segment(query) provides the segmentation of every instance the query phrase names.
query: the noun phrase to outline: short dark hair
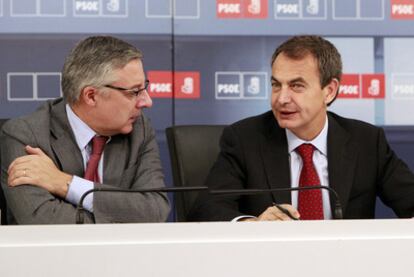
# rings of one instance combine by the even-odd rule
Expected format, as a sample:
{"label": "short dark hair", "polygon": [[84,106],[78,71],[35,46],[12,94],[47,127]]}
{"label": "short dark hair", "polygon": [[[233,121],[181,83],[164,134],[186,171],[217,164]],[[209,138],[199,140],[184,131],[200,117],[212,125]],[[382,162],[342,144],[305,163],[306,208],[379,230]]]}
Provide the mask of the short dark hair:
{"label": "short dark hair", "polygon": [[[310,54],[317,60],[320,78],[320,84],[322,88],[329,84],[334,78],[340,81],[342,73],[342,64],[341,55],[333,44],[327,40],[319,36],[313,35],[303,35],[292,37],[280,45],[275,51],[272,56],[271,65],[273,64],[279,54],[283,53],[283,54],[292,59],[299,60]],[[334,98],[331,103],[335,100]]]}

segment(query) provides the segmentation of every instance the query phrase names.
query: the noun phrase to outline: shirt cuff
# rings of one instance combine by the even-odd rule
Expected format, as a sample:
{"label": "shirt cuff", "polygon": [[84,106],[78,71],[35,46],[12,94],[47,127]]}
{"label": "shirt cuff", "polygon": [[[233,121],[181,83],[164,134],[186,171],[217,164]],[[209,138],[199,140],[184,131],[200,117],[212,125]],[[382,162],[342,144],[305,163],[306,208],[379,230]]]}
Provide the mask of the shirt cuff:
{"label": "shirt cuff", "polygon": [[256,218],[253,216],[239,216],[231,220],[231,222],[237,222],[241,220],[241,219],[250,218]]}
{"label": "shirt cuff", "polygon": [[[66,196],[66,200],[71,203],[75,205],[78,205],[80,199],[85,192],[94,188],[94,183],[91,181],[81,178],[77,176],[74,176],[68,187],[68,192]],[[87,211],[92,212],[93,212],[93,193],[89,193],[85,198],[83,202],[83,206]]]}

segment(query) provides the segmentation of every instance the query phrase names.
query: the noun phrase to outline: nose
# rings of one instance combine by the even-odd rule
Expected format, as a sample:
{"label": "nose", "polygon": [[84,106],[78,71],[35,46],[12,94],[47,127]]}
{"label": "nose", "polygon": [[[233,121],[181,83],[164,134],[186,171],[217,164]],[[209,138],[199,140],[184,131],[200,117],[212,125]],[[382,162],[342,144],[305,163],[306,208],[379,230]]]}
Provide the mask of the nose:
{"label": "nose", "polygon": [[138,96],[137,101],[137,108],[151,108],[153,104],[152,100],[147,90],[146,90]]}
{"label": "nose", "polygon": [[291,93],[288,88],[284,87],[282,87],[280,93],[279,92],[278,102],[283,105],[289,103],[291,100]]}

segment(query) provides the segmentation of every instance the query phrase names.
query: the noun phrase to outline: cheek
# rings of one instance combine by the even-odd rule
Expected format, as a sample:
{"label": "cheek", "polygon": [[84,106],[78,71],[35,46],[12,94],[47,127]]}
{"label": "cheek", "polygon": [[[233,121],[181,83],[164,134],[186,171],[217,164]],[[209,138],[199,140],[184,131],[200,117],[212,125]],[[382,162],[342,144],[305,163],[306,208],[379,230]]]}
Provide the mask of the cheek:
{"label": "cheek", "polygon": [[277,94],[273,93],[271,95],[270,102],[271,106],[275,107],[274,106],[276,105],[278,97]]}

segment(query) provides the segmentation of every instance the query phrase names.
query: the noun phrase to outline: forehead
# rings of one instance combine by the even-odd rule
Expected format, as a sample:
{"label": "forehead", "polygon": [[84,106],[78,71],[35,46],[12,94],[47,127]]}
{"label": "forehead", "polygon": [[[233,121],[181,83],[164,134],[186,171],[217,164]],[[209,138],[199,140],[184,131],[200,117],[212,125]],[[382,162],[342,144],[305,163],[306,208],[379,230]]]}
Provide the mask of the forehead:
{"label": "forehead", "polygon": [[319,79],[319,73],[317,60],[310,54],[306,55],[302,58],[298,59],[293,59],[282,53],[277,56],[272,66],[272,73],[273,77],[279,80],[288,80],[302,77],[302,78],[306,79],[311,78],[315,78]]}
{"label": "forehead", "polygon": [[138,59],[134,59],[136,60],[132,60],[125,65],[124,67],[116,69],[113,71],[118,80],[125,81],[137,81],[137,82],[141,81],[146,78],[145,77],[142,61]]}

